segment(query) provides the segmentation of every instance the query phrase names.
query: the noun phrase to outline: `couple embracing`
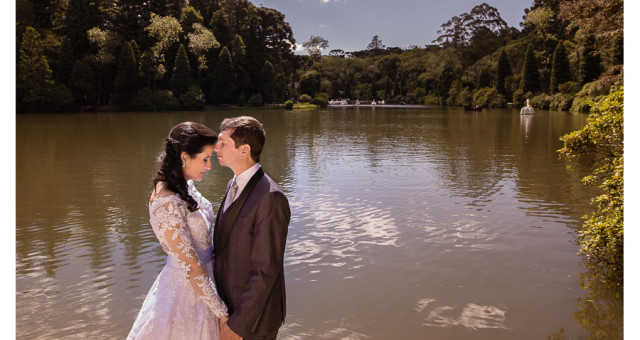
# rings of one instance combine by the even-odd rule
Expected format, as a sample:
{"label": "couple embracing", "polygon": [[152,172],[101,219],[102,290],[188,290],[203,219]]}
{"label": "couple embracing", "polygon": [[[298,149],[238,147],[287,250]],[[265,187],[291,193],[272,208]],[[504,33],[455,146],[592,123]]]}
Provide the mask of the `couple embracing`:
{"label": "couple embracing", "polygon": [[[219,135],[202,124],[187,122],[179,124],[172,129],[166,141],[166,148],[159,160],[161,164],[153,183],[154,187],[149,203],[150,223],[160,243],[167,254],[167,263],[152,286],[130,331],[128,339],[275,339],[286,315],[285,284],[283,262],[290,212],[288,200],[278,186],[262,169],[259,163],[265,140],[265,132],[261,123],[250,116],[223,119]],[[215,218],[211,203],[196,190],[193,182],[201,180],[205,172],[209,170],[214,152],[222,166],[230,167],[235,177],[227,184],[227,192]]]}

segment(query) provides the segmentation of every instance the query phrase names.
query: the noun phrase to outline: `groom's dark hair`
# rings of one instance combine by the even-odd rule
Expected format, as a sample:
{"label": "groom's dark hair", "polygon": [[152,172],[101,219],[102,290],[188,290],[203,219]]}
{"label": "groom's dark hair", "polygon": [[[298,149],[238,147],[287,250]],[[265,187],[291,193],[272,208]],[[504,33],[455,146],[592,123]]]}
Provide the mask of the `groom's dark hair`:
{"label": "groom's dark hair", "polygon": [[251,153],[251,157],[255,162],[259,162],[261,153],[265,142],[266,134],[262,124],[254,118],[249,116],[238,116],[240,117],[227,118],[223,120],[220,126],[220,131],[233,130],[229,137],[234,141],[236,149],[237,148],[247,143],[250,147]]}

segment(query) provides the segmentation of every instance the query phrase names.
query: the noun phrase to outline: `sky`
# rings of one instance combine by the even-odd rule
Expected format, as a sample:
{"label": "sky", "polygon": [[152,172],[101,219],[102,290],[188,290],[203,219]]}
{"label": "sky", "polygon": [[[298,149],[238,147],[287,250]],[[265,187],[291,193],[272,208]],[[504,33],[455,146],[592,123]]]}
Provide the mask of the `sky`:
{"label": "sky", "polygon": [[496,8],[509,27],[521,29],[520,24],[525,9],[532,6],[533,0],[419,0],[251,0],[255,5],[276,9],[285,15],[285,21],[291,25],[298,47],[297,54],[306,54],[301,45],[313,35],[320,36],[329,41],[329,47],[323,51],[324,56],[334,49],[341,49],[347,52],[364,50],[376,34],[386,47],[394,47],[407,48],[413,45],[423,47],[436,39],[441,25],[453,17],[470,12],[472,8],[485,2],[492,7]]}

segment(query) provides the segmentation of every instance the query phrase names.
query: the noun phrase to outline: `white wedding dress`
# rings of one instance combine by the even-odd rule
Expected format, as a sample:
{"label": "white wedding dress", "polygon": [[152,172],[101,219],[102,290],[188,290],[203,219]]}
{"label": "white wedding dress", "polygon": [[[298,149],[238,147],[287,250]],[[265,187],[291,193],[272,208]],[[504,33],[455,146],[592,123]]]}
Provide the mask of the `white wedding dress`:
{"label": "white wedding dress", "polygon": [[213,278],[212,226],[213,212],[211,204],[195,188],[192,181],[188,182],[189,194],[196,200],[199,209],[193,212],[188,210],[186,201],[182,200],[178,194],[157,198],[151,202],[149,209],[151,226],[168,256],[167,263],[158,276],[151,288],[132,327],[127,339],[219,339],[218,319],[223,315],[227,315],[227,308],[218,295]]}

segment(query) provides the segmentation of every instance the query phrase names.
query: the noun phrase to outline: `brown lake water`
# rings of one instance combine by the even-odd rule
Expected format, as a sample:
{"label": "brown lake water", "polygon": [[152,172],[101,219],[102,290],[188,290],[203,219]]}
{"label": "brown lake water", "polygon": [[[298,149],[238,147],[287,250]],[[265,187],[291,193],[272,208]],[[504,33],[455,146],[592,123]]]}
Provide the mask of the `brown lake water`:
{"label": "brown lake water", "polygon": [[[585,126],[586,114],[542,111],[525,117],[510,109],[465,113],[462,109],[352,107],[305,111],[241,110],[75,114],[32,114],[16,116],[16,334],[18,339],[125,339],[151,284],[165,263],[165,256],[150,227],[147,205],[156,158],[171,127],[186,119],[203,123],[217,131],[222,118],[250,114],[262,122],[268,132],[262,167],[278,182],[289,198],[292,214],[285,258],[288,316],[279,336],[283,339],[541,339],[560,332],[568,339],[587,337],[599,329],[585,321],[583,299],[588,298],[579,278],[587,271],[578,252],[577,232],[595,191],[580,184],[585,168],[570,172],[558,157],[559,136]],[[196,187],[217,208],[232,172],[215,164]]]}

